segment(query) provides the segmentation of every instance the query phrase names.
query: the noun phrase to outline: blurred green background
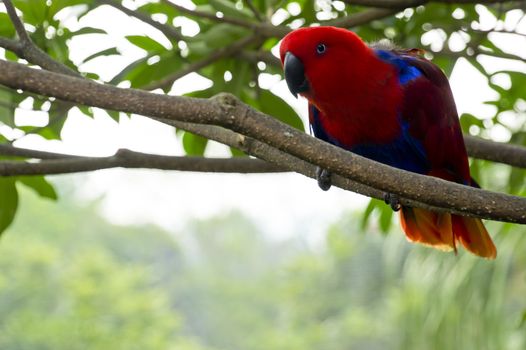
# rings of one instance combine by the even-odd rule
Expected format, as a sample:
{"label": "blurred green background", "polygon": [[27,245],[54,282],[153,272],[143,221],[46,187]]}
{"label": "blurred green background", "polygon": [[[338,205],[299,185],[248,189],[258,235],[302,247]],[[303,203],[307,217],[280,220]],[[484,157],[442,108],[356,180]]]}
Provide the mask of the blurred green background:
{"label": "blurred green background", "polygon": [[191,222],[181,232],[167,232],[153,226],[116,226],[102,219],[98,213],[99,201],[79,202],[69,181],[60,179],[61,199],[58,203],[42,200],[26,190],[21,190],[22,208],[13,225],[5,233],[0,243],[0,349],[384,349],[526,349],[526,231],[524,227],[489,223],[490,229],[495,232],[499,255],[495,261],[482,260],[463,251],[456,256],[407,243],[398,228],[384,237],[374,225],[364,232],[360,227],[360,213],[349,213],[330,226],[321,242],[310,244],[299,235],[285,240],[270,239],[240,212],[227,212],[216,217]]}

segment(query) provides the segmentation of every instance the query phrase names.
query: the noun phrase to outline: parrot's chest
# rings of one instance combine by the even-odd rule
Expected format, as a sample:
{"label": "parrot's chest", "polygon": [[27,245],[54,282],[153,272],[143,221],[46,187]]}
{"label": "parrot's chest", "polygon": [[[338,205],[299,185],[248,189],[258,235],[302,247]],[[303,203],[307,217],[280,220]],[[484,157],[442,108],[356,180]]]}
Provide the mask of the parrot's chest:
{"label": "parrot's chest", "polygon": [[[425,174],[429,171],[429,166],[423,146],[409,135],[408,125],[397,118],[397,123],[390,133],[380,133],[377,131],[367,135],[365,129],[360,137],[353,138],[348,136],[355,133],[357,129],[350,129],[344,126],[336,131],[330,128],[331,124],[323,120],[324,116],[314,112],[311,122],[311,126],[314,132],[315,136],[343,148],[367,158],[398,168],[418,173]],[[385,130],[381,125],[370,127]]]}
{"label": "parrot's chest", "polygon": [[399,137],[402,131],[399,117],[400,109],[393,101],[397,100],[396,96],[390,96],[386,94],[382,96],[367,96],[361,95],[357,98],[350,96],[346,99],[347,103],[343,104],[338,108],[331,106],[326,108],[321,118],[320,123],[329,135],[343,147],[348,149],[361,144],[384,144],[391,143]]}

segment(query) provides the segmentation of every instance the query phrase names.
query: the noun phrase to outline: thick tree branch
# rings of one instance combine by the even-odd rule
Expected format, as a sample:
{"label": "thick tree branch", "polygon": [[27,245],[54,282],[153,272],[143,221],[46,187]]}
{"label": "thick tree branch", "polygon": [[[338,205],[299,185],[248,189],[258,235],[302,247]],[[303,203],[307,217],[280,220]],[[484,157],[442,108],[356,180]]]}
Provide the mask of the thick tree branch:
{"label": "thick tree branch", "polygon": [[12,88],[25,90],[70,101],[76,103],[148,116],[160,119],[169,119],[184,122],[219,125],[263,142],[288,154],[379,190],[439,207],[452,208],[461,212],[490,219],[519,223],[526,223],[526,198],[486,191],[453,183],[436,178],[416,174],[390,167],[359,156],[309,136],[247,106],[232,96],[224,94],[209,100],[155,94],[133,89],[123,89],[41,70],[36,70],[16,63],[0,60],[0,83]]}
{"label": "thick tree branch", "polygon": [[99,170],[119,167],[124,168],[141,168],[200,172],[243,173],[259,173],[280,172],[287,171],[282,168],[259,159],[245,158],[215,158],[166,156],[141,153],[125,149],[121,149],[112,156],[108,157],[84,157],[55,154],[55,158],[38,162],[8,161],[0,161],[0,176],[40,175],[63,174]]}
{"label": "thick tree branch", "polygon": [[517,167],[526,168],[526,147],[503,143],[498,143],[467,135],[464,138],[465,143],[468,153],[471,157],[497,162],[503,163]]}

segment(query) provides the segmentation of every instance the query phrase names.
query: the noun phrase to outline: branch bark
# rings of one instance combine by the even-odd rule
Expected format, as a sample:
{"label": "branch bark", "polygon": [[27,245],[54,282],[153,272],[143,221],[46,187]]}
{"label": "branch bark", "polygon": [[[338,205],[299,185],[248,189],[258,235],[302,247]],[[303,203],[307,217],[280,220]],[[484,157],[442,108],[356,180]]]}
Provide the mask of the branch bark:
{"label": "branch bark", "polygon": [[[285,172],[283,168],[258,159],[246,158],[212,158],[156,155],[137,152],[125,149],[121,149],[112,156],[106,157],[86,157],[55,154],[51,157],[48,153],[48,160],[37,162],[11,161],[0,161],[0,176],[41,175],[75,173],[120,167],[125,168],[141,168],[200,172],[241,173],[264,173]],[[21,150],[30,153],[32,150]]]}
{"label": "branch bark", "polygon": [[465,135],[464,138],[465,143],[469,156],[480,159],[503,163],[517,167],[526,168],[526,148],[512,144],[498,143],[467,135]]}
{"label": "branch bark", "polygon": [[462,213],[490,219],[519,223],[526,223],[526,198],[487,191],[456,184],[436,178],[420,175],[387,166],[356,155],[307,135],[245,105],[232,96],[223,94],[209,100],[155,94],[133,89],[123,89],[46,71],[33,69],[20,64],[0,60],[0,83],[12,88],[25,90],[70,101],[76,103],[148,116],[160,119],[168,119],[183,122],[218,125],[258,140],[290,155],[376,189],[437,207],[452,208]]}

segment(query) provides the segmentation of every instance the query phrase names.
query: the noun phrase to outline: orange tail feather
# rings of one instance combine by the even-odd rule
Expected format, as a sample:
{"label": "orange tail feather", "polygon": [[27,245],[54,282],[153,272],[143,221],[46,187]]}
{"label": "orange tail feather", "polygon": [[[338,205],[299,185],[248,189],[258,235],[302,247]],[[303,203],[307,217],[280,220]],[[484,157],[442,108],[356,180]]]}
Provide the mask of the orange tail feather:
{"label": "orange tail feather", "polygon": [[400,218],[402,227],[409,241],[415,242],[446,251],[456,250],[456,242],[460,241],[465,248],[471,252],[479,256],[493,260],[496,256],[496,249],[489,235],[480,219],[457,216],[446,213],[437,213],[418,208],[403,207],[400,213]]}

